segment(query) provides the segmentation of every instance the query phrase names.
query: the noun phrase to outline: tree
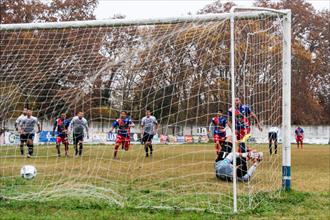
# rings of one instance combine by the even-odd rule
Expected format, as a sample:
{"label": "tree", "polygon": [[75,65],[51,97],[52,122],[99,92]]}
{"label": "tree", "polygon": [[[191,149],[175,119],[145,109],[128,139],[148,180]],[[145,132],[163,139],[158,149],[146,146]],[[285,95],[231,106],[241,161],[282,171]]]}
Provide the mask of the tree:
{"label": "tree", "polygon": [[[303,0],[283,0],[279,1],[263,0],[257,0],[254,5],[261,7],[266,7],[278,9],[292,9],[292,41],[293,46],[292,75],[292,122],[303,124],[326,124],[330,122],[330,101],[329,97],[330,91],[329,85],[330,81],[329,72],[329,31],[329,11],[317,12],[310,3],[308,3]],[[228,12],[234,4],[230,3],[223,4],[219,0],[206,6],[198,11],[197,14],[218,13]],[[240,43],[240,47],[245,48],[244,43]],[[241,68],[238,65],[237,69]]]}
{"label": "tree", "polygon": [[[83,92],[74,90],[72,82],[81,84],[86,78],[90,78],[90,67],[99,70],[105,60],[99,54],[99,49],[100,45],[94,45],[88,44],[88,38],[82,37],[78,38],[75,36],[86,36],[91,34],[94,30],[78,30],[74,34],[67,30],[37,30],[39,31],[1,32],[0,35],[2,45],[0,49],[1,65],[0,72],[0,82],[10,82],[5,88],[15,86],[15,90],[11,93],[15,95],[15,99],[11,98],[11,102],[18,104],[22,103],[34,109],[43,109],[42,117],[53,117],[62,111],[69,111],[75,108],[83,108],[82,106],[74,105],[71,101],[78,95]],[[50,3],[45,3],[39,0],[28,1],[22,0],[13,1],[9,0],[4,0],[0,2],[0,23],[19,23],[53,21],[83,20],[94,19],[93,12],[97,4],[97,0],[67,0],[63,1],[59,0],[55,0]],[[18,111],[13,111],[8,105],[8,100],[0,103],[1,109],[0,118],[6,118],[11,117]],[[77,54],[71,52],[83,47],[86,49],[90,49],[89,54],[82,55],[77,60]],[[1,91],[1,96],[6,96],[9,91]],[[73,55],[70,57],[65,57],[60,54],[66,54],[64,53]],[[90,56],[93,56],[93,62],[89,62]],[[89,100],[86,100],[85,104],[89,104]],[[88,62],[90,66],[85,66]],[[89,98],[84,95],[84,99]],[[15,106],[19,108],[24,106]],[[101,38],[98,42],[102,42]],[[69,109],[65,109],[68,105]]]}
{"label": "tree", "polygon": [[236,5],[232,2],[229,2],[221,3],[221,0],[218,0],[213,3],[207,5],[201,9],[197,11],[197,14],[201,14],[216,13],[220,13],[229,12],[231,8],[232,7]]}
{"label": "tree", "polygon": [[38,0],[31,0],[33,1],[25,0],[2,0],[0,3],[0,24],[19,23],[44,22],[49,21],[65,21],[82,20],[86,20],[95,19],[94,12],[98,2],[98,0],[54,0],[49,3],[44,3],[44,1]]}
{"label": "tree", "polygon": [[273,2],[269,0],[258,0],[255,4],[256,6],[273,8],[278,9],[291,9],[292,13],[292,42],[293,46],[292,72],[292,122],[300,124],[326,124],[330,123],[330,100],[329,98],[330,90],[329,86],[330,82],[328,61],[330,56],[329,45],[329,11],[327,10],[320,12],[316,11],[312,5],[303,0],[282,0],[278,2]]}

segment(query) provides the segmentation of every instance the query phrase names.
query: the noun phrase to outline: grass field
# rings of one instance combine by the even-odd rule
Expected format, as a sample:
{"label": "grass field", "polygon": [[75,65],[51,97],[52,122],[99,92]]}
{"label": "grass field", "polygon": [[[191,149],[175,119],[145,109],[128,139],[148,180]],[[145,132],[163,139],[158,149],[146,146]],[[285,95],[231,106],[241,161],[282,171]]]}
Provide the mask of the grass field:
{"label": "grass field", "polygon": [[[40,146],[36,148],[35,157],[30,159],[19,157],[19,150],[14,147],[0,147],[0,193],[2,197],[0,204],[1,218],[31,218],[35,219],[34,214],[42,219],[52,218],[121,219],[166,219],[170,218],[193,219],[221,217],[237,217],[230,214],[232,203],[231,199],[232,183],[217,181],[214,174],[214,165],[215,153],[212,144],[202,145],[175,145],[157,146],[153,158],[144,158],[144,153],[141,146],[134,146],[127,152],[121,152],[119,160],[112,160],[112,146],[102,145],[86,147],[83,158],[55,158],[55,146]],[[255,176],[249,184],[238,184],[240,216],[268,217],[272,216],[277,218],[303,216],[309,215],[318,218],[329,218],[330,179],[330,147],[325,145],[306,145],[304,150],[292,149],[292,187],[295,191],[288,193],[283,193],[279,191],[281,183],[281,155],[269,157],[266,145],[253,146],[266,153],[265,159],[258,168]],[[20,166],[30,164],[37,166],[38,176],[30,182],[19,177]],[[197,211],[185,211],[192,208]]]}

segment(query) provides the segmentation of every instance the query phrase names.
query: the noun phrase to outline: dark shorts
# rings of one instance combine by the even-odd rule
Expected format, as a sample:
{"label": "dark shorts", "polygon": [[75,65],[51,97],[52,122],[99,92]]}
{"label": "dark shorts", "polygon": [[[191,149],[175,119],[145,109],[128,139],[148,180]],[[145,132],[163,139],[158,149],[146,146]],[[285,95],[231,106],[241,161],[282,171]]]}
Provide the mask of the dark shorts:
{"label": "dark shorts", "polygon": [[144,133],[142,138],[142,142],[144,143],[147,142],[151,142],[153,138],[154,135],[146,133]]}
{"label": "dark shorts", "polygon": [[82,143],[84,138],[84,134],[77,134],[73,133],[73,144],[78,144],[80,141]]}
{"label": "dark shorts", "polygon": [[277,133],[275,132],[269,132],[268,135],[269,140],[271,141],[272,140],[277,141]]}
{"label": "dark shorts", "polygon": [[27,133],[25,134],[21,134],[20,137],[20,141],[23,142],[27,142],[28,140],[32,140],[33,141],[35,134],[33,133]]}

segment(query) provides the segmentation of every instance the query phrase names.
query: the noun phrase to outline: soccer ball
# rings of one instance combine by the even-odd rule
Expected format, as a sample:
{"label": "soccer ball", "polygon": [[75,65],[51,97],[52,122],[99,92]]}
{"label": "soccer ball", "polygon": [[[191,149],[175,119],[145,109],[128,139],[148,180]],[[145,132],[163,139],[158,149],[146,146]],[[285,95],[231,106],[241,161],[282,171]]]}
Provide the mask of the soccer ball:
{"label": "soccer ball", "polygon": [[32,179],[37,175],[37,171],[35,167],[31,165],[26,165],[22,167],[21,170],[21,177],[25,179],[29,179],[28,180]]}

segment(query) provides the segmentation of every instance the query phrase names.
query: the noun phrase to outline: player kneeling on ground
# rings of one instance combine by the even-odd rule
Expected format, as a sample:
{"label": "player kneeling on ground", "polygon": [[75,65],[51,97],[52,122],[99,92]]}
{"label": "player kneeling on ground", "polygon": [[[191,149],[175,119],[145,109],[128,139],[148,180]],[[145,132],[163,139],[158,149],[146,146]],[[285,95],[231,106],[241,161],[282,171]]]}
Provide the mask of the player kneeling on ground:
{"label": "player kneeling on ground", "polygon": [[246,182],[250,180],[250,178],[256,170],[256,168],[262,159],[263,155],[263,153],[262,152],[250,151],[251,152],[243,153],[236,152],[234,153],[230,153],[222,160],[218,160],[215,165],[216,178],[227,181],[232,181],[233,179],[233,165],[232,163],[235,155],[238,159],[242,158],[246,158],[246,160],[251,159],[253,160],[253,165],[248,169],[246,174],[242,176],[238,175],[237,176],[237,180],[241,181]]}
{"label": "player kneeling on ground", "polygon": [[112,133],[115,128],[118,128],[115,145],[114,154],[114,158],[118,158],[117,157],[118,150],[119,148],[121,144],[124,148],[126,152],[127,151],[129,150],[130,142],[130,128],[135,126],[130,117],[127,116],[127,112],[125,111],[121,111],[120,116],[121,117],[113,122],[111,130],[108,132]]}
{"label": "player kneeling on ground", "polygon": [[66,114],[64,113],[62,113],[60,118],[56,119],[54,123],[53,130],[53,136],[55,135],[55,131],[57,128],[56,146],[58,158],[59,157],[61,156],[60,149],[60,144],[63,143],[65,147],[65,156],[68,157],[68,151],[69,145],[67,131],[70,124],[70,121],[66,119]]}
{"label": "player kneeling on ground", "polygon": [[148,151],[149,148],[150,150],[150,156],[152,156],[153,150],[152,141],[153,137],[157,132],[158,123],[155,117],[151,115],[151,111],[147,109],[146,112],[146,116],[142,118],[141,123],[141,133],[142,137],[141,138],[141,142],[145,144],[145,149],[146,157],[148,157],[149,156]]}
{"label": "player kneeling on ground", "polygon": [[30,158],[33,154],[33,150],[34,144],[33,146],[33,141],[35,134],[35,128],[36,124],[38,128],[38,132],[39,134],[41,130],[40,123],[39,123],[37,118],[33,116],[32,115],[32,111],[30,110],[27,111],[27,116],[23,119],[22,120],[20,124],[21,137],[21,141],[27,143],[28,150],[28,154],[27,157]]}

